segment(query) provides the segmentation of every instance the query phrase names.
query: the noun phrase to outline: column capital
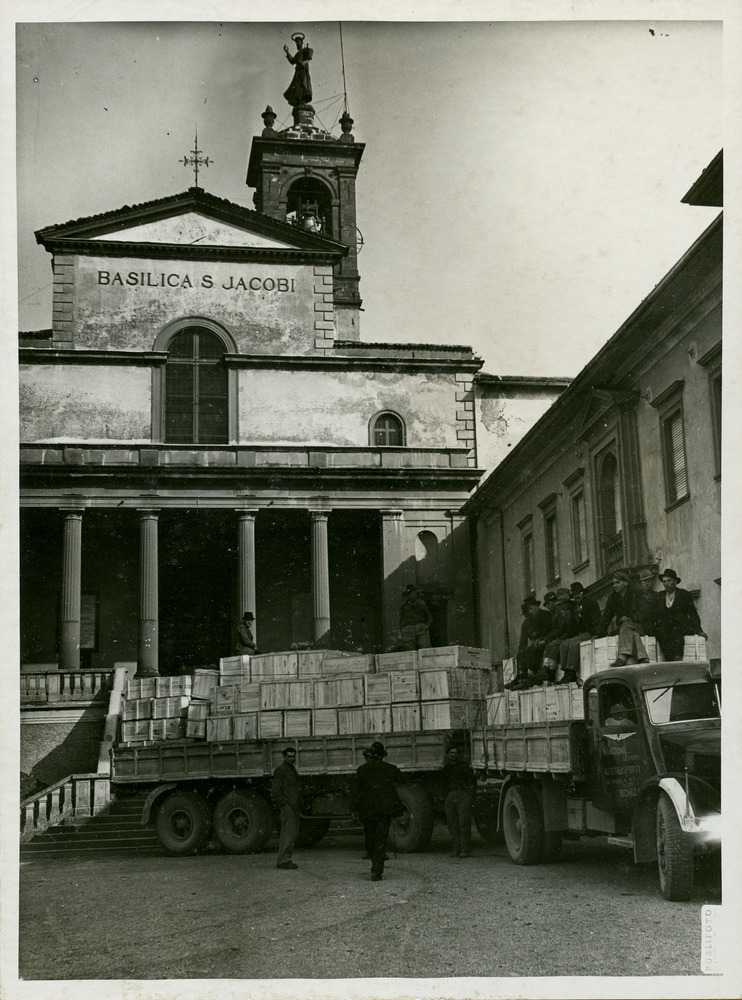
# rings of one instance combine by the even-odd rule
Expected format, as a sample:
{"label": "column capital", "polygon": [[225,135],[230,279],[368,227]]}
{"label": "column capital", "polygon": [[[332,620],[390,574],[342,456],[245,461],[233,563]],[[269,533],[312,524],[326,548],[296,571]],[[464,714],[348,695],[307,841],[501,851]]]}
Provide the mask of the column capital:
{"label": "column capital", "polygon": [[64,507],[60,507],[59,512],[66,518],[82,518],[84,512],[84,508],[76,507],[72,507],[68,508]]}
{"label": "column capital", "polygon": [[259,510],[254,508],[236,508],[235,512],[240,519],[253,519],[258,515]]}
{"label": "column capital", "polygon": [[327,520],[330,512],[324,511],[314,511],[310,510],[309,512],[310,516],[313,521],[318,521]]}
{"label": "column capital", "polygon": [[400,520],[404,518],[404,509],[391,508],[389,509],[381,509],[380,512],[381,516],[386,520]]}
{"label": "column capital", "polygon": [[137,507],[136,509],[142,519],[148,516],[150,517],[157,518],[162,509],[158,508],[149,508]]}

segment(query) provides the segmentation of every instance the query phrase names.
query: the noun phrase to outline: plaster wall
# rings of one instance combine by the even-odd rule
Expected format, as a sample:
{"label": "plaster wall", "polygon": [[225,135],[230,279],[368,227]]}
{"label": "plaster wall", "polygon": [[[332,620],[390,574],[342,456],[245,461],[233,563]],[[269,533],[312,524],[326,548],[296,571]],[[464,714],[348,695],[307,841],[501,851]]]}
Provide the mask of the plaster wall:
{"label": "plaster wall", "polygon": [[[205,261],[162,260],[146,261],[134,258],[78,257],[72,258],[71,274],[63,287],[65,299],[71,301],[71,340],[74,348],[150,351],[160,331],[172,322],[188,317],[209,319],[224,327],[233,336],[239,354],[319,354],[315,345],[317,313],[332,313],[331,267],[323,267]],[[57,310],[60,317],[65,311],[61,301]],[[326,288],[323,276],[331,278]]]}
{"label": "plaster wall", "polygon": [[22,365],[19,372],[20,440],[26,442],[65,440],[151,440],[151,370],[145,367],[49,364],[45,365]]}
{"label": "plaster wall", "polygon": [[91,773],[96,771],[99,751],[104,727],[104,715],[100,707],[95,706],[78,712],[60,709],[58,713],[62,721],[37,721],[38,715],[34,710],[22,711],[20,730],[20,769],[22,774],[29,775],[40,787],[46,787],[74,773]]}
{"label": "plaster wall", "polygon": [[379,411],[390,410],[399,415],[406,425],[406,447],[441,448],[461,446],[456,434],[456,385],[452,376],[424,373],[409,375],[392,372],[360,372],[344,371],[320,372],[262,370],[242,370],[239,374],[239,436],[241,441],[253,443],[293,443],[364,447],[369,445],[369,422]]}
{"label": "plaster wall", "polygon": [[559,394],[558,390],[548,395],[541,394],[529,396],[523,395],[516,397],[489,394],[486,389],[478,388],[475,399],[477,454],[478,466],[488,472],[495,468],[506,456],[511,449],[548,409]]}

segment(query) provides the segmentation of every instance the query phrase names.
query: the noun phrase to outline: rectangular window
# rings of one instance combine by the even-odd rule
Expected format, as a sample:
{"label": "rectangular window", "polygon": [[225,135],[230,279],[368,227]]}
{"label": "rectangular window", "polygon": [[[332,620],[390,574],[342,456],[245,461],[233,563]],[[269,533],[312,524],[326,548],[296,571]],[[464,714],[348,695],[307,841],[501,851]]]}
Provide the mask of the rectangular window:
{"label": "rectangular window", "polygon": [[712,425],[714,440],[715,455],[717,474],[721,473],[722,417],[722,381],[721,372],[710,379],[709,383],[711,410],[712,408]]}
{"label": "rectangular window", "polygon": [[682,409],[677,409],[663,420],[665,469],[667,488],[667,500],[670,505],[688,496]]}
{"label": "rectangular window", "polygon": [[554,510],[545,515],[544,521],[546,561],[547,583],[551,583],[558,579],[559,575],[559,562],[558,543],[556,511]]}
{"label": "rectangular window", "polygon": [[531,530],[522,535],[522,553],[524,577],[525,589],[525,593],[529,594],[533,592],[535,588],[534,577],[533,554],[533,536]]}
{"label": "rectangular window", "polygon": [[579,492],[573,496],[571,500],[574,555],[574,562],[576,566],[580,565],[588,559],[587,540],[587,529],[584,492]]}

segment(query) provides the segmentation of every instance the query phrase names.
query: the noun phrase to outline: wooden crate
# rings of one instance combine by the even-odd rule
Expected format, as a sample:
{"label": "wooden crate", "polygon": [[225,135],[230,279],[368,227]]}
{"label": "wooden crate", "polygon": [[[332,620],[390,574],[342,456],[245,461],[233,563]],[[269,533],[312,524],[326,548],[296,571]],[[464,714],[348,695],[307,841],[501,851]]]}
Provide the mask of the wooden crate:
{"label": "wooden crate", "polygon": [[485,700],[486,702],[487,724],[492,725],[500,725],[508,723],[508,700],[507,696],[510,692],[502,692],[487,696]]}
{"label": "wooden crate", "polygon": [[409,704],[392,704],[391,711],[392,731],[397,732],[415,732],[421,730],[421,712],[419,703],[411,703]]}
{"label": "wooden crate", "polygon": [[125,722],[142,719],[150,719],[152,716],[152,698],[144,698],[142,699],[127,699],[122,706],[121,715],[121,719]]}
{"label": "wooden crate", "polygon": [[702,636],[685,636],[684,640],[683,661],[690,661],[707,660],[707,654],[706,639]]}
{"label": "wooden crate", "polygon": [[283,735],[286,737],[302,737],[311,735],[311,725],[312,713],[311,709],[289,709],[283,712],[283,722],[284,730]]}
{"label": "wooden crate", "polygon": [[451,729],[464,729],[469,727],[471,712],[471,704],[465,700],[459,699],[449,699],[441,701],[423,701],[421,707],[422,730]]}
{"label": "wooden crate", "polygon": [[365,733],[365,717],[363,708],[339,708],[337,711],[338,725],[338,735],[362,734]]}
{"label": "wooden crate", "polygon": [[580,643],[580,677],[584,679],[592,675],[595,671],[594,649],[593,640],[587,640]]}
{"label": "wooden crate", "polygon": [[331,708],[337,706],[338,702],[337,693],[337,680],[333,678],[314,679],[314,691],[313,696],[315,708]]}
{"label": "wooden crate", "polygon": [[442,669],[421,669],[419,673],[421,701],[436,701],[454,699],[466,699],[469,695],[469,688],[467,680],[467,673],[464,669],[453,667]]}
{"label": "wooden crate", "polygon": [[302,680],[284,680],[262,681],[260,685],[260,709],[302,709],[312,707],[314,683],[310,678]]}
{"label": "wooden crate", "polygon": [[222,658],[219,662],[220,682],[223,685],[227,685],[247,683],[251,682],[250,656],[245,654]]}
{"label": "wooden crate", "polygon": [[152,698],[156,696],[156,682],[159,678],[151,677],[146,678],[132,679],[128,681],[126,696],[127,700],[139,700]]}
{"label": "wooden crate", "polygon": [[215,689],[210,700],[212,715],[233,715],[239,708],[239,688],[235,685],[226,687],[219,687]]}
{"label": "wooden crate", "polygon": [[322,675],[324,671],[323,666],[324,660],[326,656],[326,651],[320,650],[314,650],[312,651],[298,651],[296,655],[297,657],[297,677],[302,677]]}
{"label": "wooden crate", "polygon": [[254,740],[258,738],[258,712],[250,712],[248,713],[238,713],[232,716],[232,738],[239,741],[250,740]]}
{"label": "wooden crate", "polygon": [[315,708],[313,709],[312,728],[313,736],[338,736],[338,713],[336,708]]}
{"label": "wooden crate", "polygon": [[391,701],[391,692],[390,675],[388,674],[366,674],[363,679],[364,683],[364,703],[368,706],[389,704]]}
{"label": "wooden crate", "polygon": [[508,724],[519,723],[521,722],[520,713],[520,706],[519,691],[507,691],[507,720]]}
{"label": "wooden crate", "polygon": [[331,656],[326,657],[323,663],[323,672],[325,676],[331,676],[337,674],[360,674],[373,673],[375,669],[375,658],[373,654],[363,654],[361,655]]}
{"label": "wooden crate", "polygon": [[210,742],[219,742],[232,740],[232,723],[231,716],[226,715],[224,716],[207,718],[206,723],[206,740]]}
{"label": "wooden crate", "polygon": [[491,650],[457,645],[443,647],[435,647],[418,650],[418,665],[420,669],[479,668],[491,668],[492,664]]}
{"label": "wooden crate", "polygon": [[377,705],[370,707],[364,707],[363,711],[365,715],[365,732],[369,734],[378,735],[392,731],[391,710],[391,705]]}
{"label": "wooden crate", "polygon": [[407,703],[417,701],[420,696],[418,671],[392,671],[385,675],[389,677],[390,681],[390,695],[392,703]]}
{"label": "wooden crate", "polygon": [[377,672],[384,673],[391,671],[410,671],[418,668],[418,655],[420,651],[415,650],[411,651],[403,651],[377,654],[375,658],[375,668]]}
{"label": "wooden crate", "polygon": [[186,722],[185,718],[181,718],[165,717],[150,720],[150,740],[158,740],[175,739],[184,738],[186,731]]}
{"label": "wooden crate", "polygon": [[155,684],[155,692],[154,697],[161,698],[179,696],[186,696],[190,697],[192,689],[192,679],[190,675],[183,675],[181,676],[167,676],[154,678]]}
{"label": "wooden crate", "polygon": [[259,716],[258,729],[260,738],[275,738],[283,736],[283,711],[260,711]]}
{"label": "wooden crate", "polygon": [[542,724],[509,725],[493,729],[494,752],[492,766],[502,770],[567,773],[572,769],[570,734],[571,722],[559,722]]}
{"label": "wooden crate", "polygon": [[584,711],[584,701],[582,688],[575,684],[569,684],[571,707],[571,711],[570,718],[574,720],[580,720],[585,718]]}
{"label": "wooden crate", "polygon": [[189,719],[186,720],[186,738],[202,739],[206,739],[206,719]]}
{"label": "wooden crate", "polygon": [[210,703],[206,701],[199,701],[191,699],[188,705],[187,712],[187,718],[189,719],[203,721],[209,716],[210,708]]}
{"label": "wooden crate", "polygon": [[270,679],[274,677],[274,663],[273,654],[257,654],[250,657],[250,682],[256,682],[265,679]]}
{"label": "wooden crate", "polygon": [[338,729],[339,735],[356,734],[377,734],[391,731],[391,714],[389,705],[357,708],[338,709]]}
{"label": "wooden crate", "polygon": [[217,688],[219,684],[219,670],[203,669],[198,668],[194,671],[191,697],[198,699],[209,699]]}
{"label": "wooden crate", "polygon": [[642,636],[642,642],[649,658],[650,662],[658,662],[659,654],[659,650],[656,638],[653,636]]}
{"label": "wooden crate", "polygon": [[236,711],[241,714],[258,712],[260,709],[260,685],[258,682],[242,683],[239,687],[236,697],[237,704]]}
{"label": "wooden crate", "polygon": [[273,666],[275,678],[284,677],[298,677],[298,654],[286,652],[284,653],[272,653],[274,661]]}
{"label": "wooden crate", "polygon": [[615,661],[617,656],[618,636],[608,636],[592,640],[594,653],[594,672],[602,671],[609,668],[611,664]]}
{"label": "wooden crate", "polygon": [[121,740],[125,742],[140,741],[149,739],[149,725],[150,719],[138,719],[134,720],[121,722]]}
{"label": "wooden crate", "polygon": [[503,684],[507,684],[514,680],[517,672],[517,657],[511,657],[504,660],[502,666],[502,680]]}
{"label": "wooden crate", "polygon": [[188,705],[190,699],[186,696],[174,696],[170,697],[153,698],[151,702],[153,719],[176,718],[183,717],[187,712]]}
{"label": "wooden crate", "polygon": [[365,691],[364,676],[352,676],[350,677],[337,677],[334,682],[335,684],[335,701],[333,707],[349,707],[362,706],[364,702]]}

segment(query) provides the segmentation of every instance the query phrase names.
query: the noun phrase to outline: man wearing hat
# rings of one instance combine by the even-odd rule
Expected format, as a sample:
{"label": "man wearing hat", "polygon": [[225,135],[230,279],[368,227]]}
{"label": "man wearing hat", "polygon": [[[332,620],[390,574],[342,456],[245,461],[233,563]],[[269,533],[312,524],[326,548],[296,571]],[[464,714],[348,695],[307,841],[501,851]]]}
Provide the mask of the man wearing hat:
{"label": "man wearing hat", "polygon": [[700,619],[691,594],[687,590],[677,587],[682,580],[673,569],[665,569],[659,577],[665,592],[656,595],[655,635],[664,659],[668,661],[682,660],[685,635],[700,635],[707,639],[706,633],[702,629]]}
{"label": "man wearing hat", "polygon": [[572,600],[576,607],[579,632],[574,636],[565,640],[560,644],[559,661],[562,672],[562,677],[560,683],[568,683],[577,681],[580,671],[580,643],[592,639],[597,633],[600,622],[601,612],[597,602],[586,596],[584,586],[578,580],[571,584],[570,591]]}
{"label": "man wearing hat", "polygon": [[548,613],[553,613],[555,609],[557,601],[557,595],[555,591],[547,591],[544,595],[543,600],[544,608]]}
{"label": "man wearing hat", "polygon": [[238,655],[255,655],[257,650],[252,631],[252,624],[254,620],[253,612],[245,611],[242,617],[242,622],[237,626],[236,630],[235,653]]}
{"label": "man wearing hat", "polygon": [[427,605],[423,599],[419,590],[414,585],[410,584],[403,588],[404,597],[400,611],[401,642],[398,647],[399,650],[413,650],[431,647],[430,628],[433,619]]}
{"label": "man wearing hat", "polygon": [[556,602],[549,631],[546,637],[546,644],[544,649],[543,672],[535,678],[536,682],[543,680],[554,681],[559,663],[560,649],[562,643],[576,635],[579,629],[577,608],[572,600],[570,591],[566,588],[559,588],[556,592]]}
{"label": "man wearing hat", "polygon": [[613,592],[609,597],[604,608],[598,633],[598,637],[618,635],[617,657],[611,666],[624,666],[630,663],[642,663],[649,662],[641,637],[644,633],[641,624],[637,621],[638,609],[638,593],[631,585],[630,574],[622,569],[613,573]]}
{"label": "man wearing hat", "polygon": [[540,670],[546,634],[548,633],[551,622],[551,614],[540,607],[540,603],[534,595],[528,595],[521,604],[521,610],[525,617],[521,630],[516,661],[517,670],[515,678],[506,686],[512,690],[520,690],[530,686],[529,674],[537,674]]}
{"label": "man wearing hat", "polygon": [[301,799],[299,777],[295,766],[296,758],[296,748],[289,746],[282,751],[283,761],[274,771],[271,789],[271,796],[279,812],[280,824],[278,855],[276,867],[280,869],[295,869],[299,867],[292,861],[292,852],[299,830]]}
{"label": "man wearing hat", "polygon": [[405,781],[404,775],[398,768],[385,761],[386,751],[382,743],[375,740],[369,748],[367,761],[358,768],[351,784],[351,806],[363,823],[366,842],[370,849],[372,863],[370,880],[379,882],[383,877],[387,838],[392,818],[403,815],[404,807],[396,788]]}

